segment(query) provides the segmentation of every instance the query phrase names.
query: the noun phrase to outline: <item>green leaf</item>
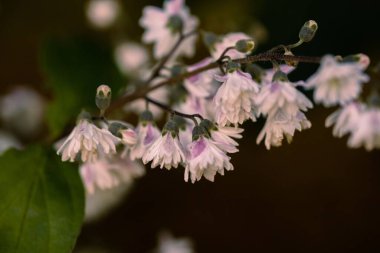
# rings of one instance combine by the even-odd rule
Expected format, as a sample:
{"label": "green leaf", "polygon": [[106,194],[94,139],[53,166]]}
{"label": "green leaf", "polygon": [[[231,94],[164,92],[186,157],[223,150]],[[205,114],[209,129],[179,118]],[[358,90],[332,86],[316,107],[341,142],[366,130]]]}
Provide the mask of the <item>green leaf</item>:
{"label": "green leaf", "polygon": [[47,151],[40,147],[33,147],[23,151],[11,150],[0,156],[0,252],[5,253],[68,253],[72,251],[82,223],[84,212],[84,192],[77,168],[70,164],[60,162],[58,156],[51,151]]}
{"label": "green leaf", "polygon": [[74,120],[83,108],[91,109],[95,110],[95,98],[96,88],[102,84],[108,84],[113,90],[113,94],[117,94],[120,89],[125,85],[125,81],[120,73],[115,66],[110,48],[94,41],[86,39],[48,39],[42,45],[40,58],[42,70],[46,78],[47,85],[53,92],[53,100],[50,104],[47,111],[47,122],[53,138],[57,137],[70,120]]}

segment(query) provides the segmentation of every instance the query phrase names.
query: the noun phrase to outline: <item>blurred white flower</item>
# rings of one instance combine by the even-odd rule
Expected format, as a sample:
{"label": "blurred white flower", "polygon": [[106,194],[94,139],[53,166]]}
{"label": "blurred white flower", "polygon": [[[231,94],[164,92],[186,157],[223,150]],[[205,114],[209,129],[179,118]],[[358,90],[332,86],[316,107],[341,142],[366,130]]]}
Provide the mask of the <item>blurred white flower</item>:
{"label": "blurred white flower", "polygon": [[175,238],[170,234],[167,232],[162,232],[159,236],[159,240],[157,248],[152,252],[157,253],[194,253],[193,245],[191,240],[186,238]]}
{"label": "blurred white flower", "polygon": [[136,43],[130,42],[124,42],[117,45],[114,52],[114,57],[117,65],[120,71],[127,76],[131,75],[133,76],[141,74],[141,70],[148,62],[149,58],[148,53],[144,47]]}
{"label": "blurred white flower", "polygon": [[193,183],[200,180],[203,176],[208,180],[213,182],[216,174],[217,173],[224,175],[224,169],[228,170],[233,170],[233,166],[230,162],[230,158],[210,139],[204,136],[200,136],[200,137],[191,143],[190,143],[188,148],[190,153],[188,162],[185,169],[185,173],[184,177],[186,182],[189,180],[189,176]]}
{"label": "blurred white flower", "polygon": [[269,150],[271,146],[277,147],[282,145],[282,142],[285,136],[289,143],[291,142],[295,132],[295,130],[301,131],[307,129],[311,127],[310,121],[308,121],[303,113],[299,111],[293,116],[287,113],[285,109],[278,109],[275,113],[271,113],[267,119],[264,127],[259,134],[257,138],[257,145],[265,138],[265,147]]}
{"label": "blurred white flower", "polygon": [[348,141],[348,146],[353,148],[357,148],[363,145],[367,151],[371,151],[375,148],[380,148],[380,108],[369,108],[361,112],[355,128],[351,130],[352,133]]}
{"label": "blurred white flower", "polygon": [[44,110],[45,104],[42,97],[37,93],[33,90],[24,87],[20,87],[15,89],[10,93],[1,98],[0,99],[0,116],[5,126],[13,131],[26,137],[32,136],[38,133],[42,125],[44,114]]}
{"label": "blurred white flower", "polygon": [[75,161],[78,153],[81,153],[81,160],[84,162],[88,161],[93,162],[103,153],[108,154],[116,153],[116,144],[120,142],[120,139],[114,136],[106,129],[101,129],[91,123],[86,119],[80,119],[78,123],[67,138],[59,149],[58,148],[57,154],[62,155],[62,161],[70,160],[71,162]]}
{"label": "blurred white flower", "polygon": [[[140,24],[145,30],[143,37],[143,41],[146,43],[154,43],[154,58],[161,58],[169,53],[179,38],[179,32],[172,31],[170,21],[174,18],[178,18],[181,20],[183,29],[183,34],[186,34],[195,30],[199,24],[198,19],[190,14],[188,7],[184,5],[184,0],[168,0],[164,2],[163,10],[157,7],[151,6],[144,7],[143,14],[140,20]],[[191,57],[195,51],[196,36],[192,36],[185,39],[176,51],[175,56],[183,55]]]}
{"label": "blurred white flower", "polygon": [[[212,57],[216,60],[220,57],[226,48],[235,46],[236,42],[240,41],[238,40],[243,40],[252,39],[251,37],[243,33],[239,32],[235,33],[231,33],[227,34],[222,37],[221,41],[215,43],[214,48],[211,52]],[[234,49],[231,49],[224,55],[229,56],[233,59],[242,58],[246,56],[246,54],[240,52]]]}
{"label": "blurred white flower", "polygon": [[148,149],[142,158],[143,163],[146,164],[151,161],[152,161],[151,167],[154,168],[159,165],[161,169],[164,167],[169,170],[173,167],[177,168],[180,163],[186,161],[186,152],[183,147],[179,140],[178,135],[174,134],[170,131],[157,138],[157,139]]}
{"label": "blurred white flower", "polygon": [[224,126],[230,124],[242,124],[245,120],[250,119],[255,120],[255,104],[254,100],[259,91],[259,85],[254,81],[252,79],[250,74],[237,70],[231,73],[228,73],[224,76],[215,75],[216,80],[223,83],[217,92],[213,100],[213,104],[216,111],[215,119],[219,126]]}
{"label": "blurred white flower", "polygon": [[[192,95],[196,97],[200,97],[204,98],[209,97],[214,94],[216,90],[216,86],[214,82],[214,75],[217,72],[213,69],[214,70],[209,70],[192,76],[184,80],[184,85],[187,91]],[[191,72],[195,70],[199,69],[213,62],[212,58],[206,58],[201,61],[197,63],[187,67],[187,71]]]}
{"label": "blurred white flower", "polygon": [[98,159],[93,161],[89,161],[84,163],[80,166],[80,174],[83,182],[86,189],[89,194],[93,194],[96,189],[104,190],[105,189],[109,189],[117,186],[122,182],[126,183],[130,183],[136,178],[144,175],[145,171],[143,166],[137,162],[131,161],[129,157],[120,157],[115,155],[111,155],[107,156],[103,155]]}
{"label": "blurred white flower", "polygon": [[6,151],[11,148],[21,149],[22,147],[21,143],[13,136],[11,134],[1,131],[0,132],[0,155],[1,155]]}
{"label": "blurred white flower", "polygon": [[86,14],[89,21],[94,27],[101,28],[107,28],[111,26],[115,22],[119,15],[120,9],[120,7],[117,1],[113,0],[90,0],[87,5],[86,8]]}
{"label": "blurred white flower", "polygon": [[241,133],[245,130],[245,129],[236,127],[216,126],[216,128],[212,128],[209,130],[211,135],[211,138],[218,147],[223,151],[229,153],[235,153],[239,151],[237,147],[239,145],[233,138],[237,139],[241,139],[242,137]]}
{"label": "blurred white flower", "polygon": [[361,119],[361,115],[365,108],[365,106],[358,102],[351,102],[333,113],[327,118],[325,123],[326,127],[330,127],[330,126],[334,125],[333,131],[333,135],[337,137],[341,137],[350,132],[354,130],[358,125]]}
{"label": "blurred white flower", "polygon": [[338,104],[343,105],[357,98],[362,90],[362,84],[369,81],[369,76],[364,73],[363,72],[365,64],[358,62],[338,62],[337,59],[330,55],[328,55],[323,57],[320,67],[316,73],[307,80],[306,87],[310,88],[314,88],[314,99],[317,103],[321,103],[327,107],[333,106]]}

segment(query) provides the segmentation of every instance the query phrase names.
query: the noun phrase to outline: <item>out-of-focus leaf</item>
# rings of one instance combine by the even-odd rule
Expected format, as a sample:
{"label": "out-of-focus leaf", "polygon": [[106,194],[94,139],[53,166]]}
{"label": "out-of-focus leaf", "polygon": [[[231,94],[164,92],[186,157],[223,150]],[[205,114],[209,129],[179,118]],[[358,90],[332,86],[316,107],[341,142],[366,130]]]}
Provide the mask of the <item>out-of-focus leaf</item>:
{"label": "out-of-focus leaf", "polygon": [[80,39],[61,40],[55,39],[51,39],[44,42],[41,51],[41,62],[42,70],[46,78],[47,85],[52,89],[54,97],[48,108],[47,117],[48,124],[53,138],[57,137],[61,132],[64,126],[78,115],[82,108],[95,109],[95,92],[98,85],[103,84],[109,85],[113,90],[113,94],[117,94],[117,91],[125,84],[123,78],[115,66],[110,49],[90,40]]}
{"label": "out-of-focus leaf", "polygon": [[10,150],[0,157],[0,252],[9,253],[67,253],[71,252],[79,233],[83,218],[84,208],[84,192],[77,168],[67,163],[60,162],[58,157],[53,152],[47,151],[40,147],[33,147],[23,151]]}

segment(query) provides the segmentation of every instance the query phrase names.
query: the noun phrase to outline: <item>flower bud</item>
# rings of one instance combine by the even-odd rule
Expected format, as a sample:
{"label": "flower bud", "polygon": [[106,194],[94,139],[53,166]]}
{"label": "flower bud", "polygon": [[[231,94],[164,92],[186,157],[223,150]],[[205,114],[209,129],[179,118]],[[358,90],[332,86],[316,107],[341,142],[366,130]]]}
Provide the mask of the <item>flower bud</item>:
{"label": "flower bud", "polygon": [[310,42],[313,38],[318,28],[318,27],[317,23],[313,20],[309,20],[304,24],[299,33],[299,39],[304,42]]}
{"label": "flower bud", "polygon": [[119,130],[120,136],[121,134],[122,141],[124,144],[133,146],[134,145],[137,143],[137,133],[132,129],[121,129],[123,130]]}
{"label": "flower bud", "polygon": [[167,25],[167,26],[171,31],[174,34],[178,33],[183,31],[183,21],[181,17],[177,15],[171,15],[169,19]]}
{"label": "flower bud", "polygon": [[128,128],[123,124],[119,122],[111,122],[108,127],[108,129],[114,136],[121,137],[121,135],[120,131]]}
{"label": "flower bud", "polygon": [[97,89],[96,95],[96,99],[95,99],[97,107],[102,111],[104,112],[109,106],[111,101],[111,90],[109,86],[102,84],[104,85],[100,85]]}
{"label": "flower bud", "polygon": [[236,50],[242,53],[244,53],[248,54],[252,52],[255,46],[255,42],[251,39],[244,39],[236,42],[235,45]]}

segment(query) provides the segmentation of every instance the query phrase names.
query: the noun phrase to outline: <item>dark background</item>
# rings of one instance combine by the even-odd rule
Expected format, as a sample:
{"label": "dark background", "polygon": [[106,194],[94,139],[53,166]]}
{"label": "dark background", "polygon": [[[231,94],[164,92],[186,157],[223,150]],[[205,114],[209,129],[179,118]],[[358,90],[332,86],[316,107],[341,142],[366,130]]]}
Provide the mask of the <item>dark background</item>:
{"label": "dark background", "polygon": [[[194,240],[198,252],[380,252],[380,151],[367,152],[363,149],[351,150],[346,147],[346,138],[340,139],[333,138],[331,129],[324,128],[324,119],[333,111],[318,107],[306,114],[314,126],[303,133],[296,133],[293,143],[267,151],[263,145],[255,145],[256,137],[262,126],[262,122],[255,124],[247,123],[239,153],[231,156],[236,170],[217,177],[215,183],[202,180],[194,185],[183,182],[183,168],[171,171],[151,170],[136,185],[124,202],[104,219],[96,223],[84,226],[78,242],[78,248],[93,245],[109,248],[109,252],[146,252],[155,246],[157,233],[163,229],[168,229],[178,236],[187,236]],[[309,55],[367,53],[375,63],[380,57],[380,11],[377,1],[278,1],[272,0],[248,1],[187,0],[193,14],[200,18],[202,28],[219,33],[235,31],[250,31],[252,24],[259,22],[264,25],[268,33],[267,40],[259,44],[259,51],[281,43],[292,43],[296,41],[299,28],[307,19],[315,19],[320,26],[314,42],[297,49],[295,53]],[[39,49],[42,41],[51,36],[66,38],[81,36],[106,43],[113,34],[91,30],[83,15],[83,1],[72,0],[60,1],[39,0],[33,1],[0,1],[0,93],[10,90],[14,84],[27,84],[49,97],[39,65]],[[161,5],[161,1],[124,1],[123,6],[127,13],[124,26],[128,38],[139,40],[142,30],[137,24],[143,6],[148,4]],[[316,67],[303,65],[291,76],[294,80],[309,76]],[[197,59],[205,56],[201,49]]]}

